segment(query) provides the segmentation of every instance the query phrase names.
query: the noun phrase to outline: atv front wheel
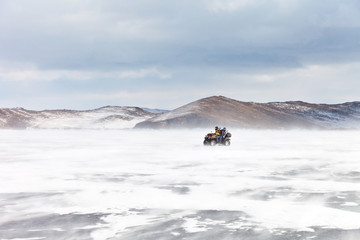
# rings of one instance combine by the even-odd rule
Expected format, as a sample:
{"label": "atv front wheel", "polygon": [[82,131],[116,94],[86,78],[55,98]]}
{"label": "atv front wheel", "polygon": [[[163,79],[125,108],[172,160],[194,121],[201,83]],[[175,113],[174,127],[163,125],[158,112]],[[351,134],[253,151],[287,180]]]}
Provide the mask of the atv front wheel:
{"label": "atv front wheel", "polygon": [[230,140],[225,140],[224,145],[226,146],[230,146],[231,142],[230,144]]}

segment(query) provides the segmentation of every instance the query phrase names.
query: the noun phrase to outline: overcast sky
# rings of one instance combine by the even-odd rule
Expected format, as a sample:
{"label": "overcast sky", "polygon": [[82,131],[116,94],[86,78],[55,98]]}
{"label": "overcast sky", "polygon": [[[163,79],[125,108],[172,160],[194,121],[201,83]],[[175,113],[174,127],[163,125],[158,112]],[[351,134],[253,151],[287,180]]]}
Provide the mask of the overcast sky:
{"label": "overcast sky", "polygon": [[113,0],[0,0],[0,107],[23,107],[36,110],[61,108],[90,109],[106,105],[135,106],[170,109],[207,96],[221,95],[244,101],[266,102],[275,101],[300,100],[317,103],[335,103],[360,100],[360,0],[328,0],[324,1],[302,0]]}

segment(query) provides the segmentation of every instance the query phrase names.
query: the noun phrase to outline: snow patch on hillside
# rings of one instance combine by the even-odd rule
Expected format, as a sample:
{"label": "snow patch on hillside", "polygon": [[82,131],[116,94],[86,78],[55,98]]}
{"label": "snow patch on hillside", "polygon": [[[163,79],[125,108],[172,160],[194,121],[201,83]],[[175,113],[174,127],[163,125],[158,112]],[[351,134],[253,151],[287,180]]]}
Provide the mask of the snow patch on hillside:
{"label": "snow patch on hillside", "polygon": [[146,120],[150,117],[146,116],[138,116],[137,109],[133,108],[118,109],[116,108],[103,108],[101,109],[97,109],[93,111],[88,111],[72,113],[60,113],[62,114],[45,112],[41,117],[35,119],[32,123],[34,128],[56,128],[63,129],[67,128],[90,129],[117,129],[132,128],[138,123]]}
{"label": "snow patch on hillside", "polygon": [[191,103],[191,104],[186,105],[169,112],[165,113],[150,119],[151,122],[157,122],[172,119],[185,116],[193,113],[196,112],[197,109],[201,109],[201,107],[199,104],[195,103]]}
{"label": "snow patch on hillside", "polygon": [[358,102],[349,103],[332,105],[304,105],[307,103],[300,103],[277,102],[273,103],[268,103],[273,107],[282,111],[285,112],[297,115],[306,119],[310,120],[318,125],[327,128],[360,129],[360,107]]}
{"label": "snow patch on hillside", "polygon": [[157,114],[148,112],[136,107],[116,107],[108,106],[96,109],[84,111],[66,110],[29,111],[21,108],[11,109],[3,109],[0,113],[0,122],[3,127],[28,128],[57,129],[116,129],[133,128],[138,123],[146,120]]}

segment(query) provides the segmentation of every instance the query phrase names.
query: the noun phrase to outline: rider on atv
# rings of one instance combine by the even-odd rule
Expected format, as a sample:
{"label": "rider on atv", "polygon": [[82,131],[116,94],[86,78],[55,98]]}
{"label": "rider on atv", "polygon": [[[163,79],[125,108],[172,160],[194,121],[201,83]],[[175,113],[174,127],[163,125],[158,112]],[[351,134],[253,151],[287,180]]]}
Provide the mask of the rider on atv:
{"label": "rider on atv", "polygon": [[211,146],[219,144],[227,146],[231,145],[230,144],[231,133],[227,132],[226,128],[220,129],[216,126],[215,129],[215,133],[208,133],[205,137],[204,141],[204,145],[211,145]]}

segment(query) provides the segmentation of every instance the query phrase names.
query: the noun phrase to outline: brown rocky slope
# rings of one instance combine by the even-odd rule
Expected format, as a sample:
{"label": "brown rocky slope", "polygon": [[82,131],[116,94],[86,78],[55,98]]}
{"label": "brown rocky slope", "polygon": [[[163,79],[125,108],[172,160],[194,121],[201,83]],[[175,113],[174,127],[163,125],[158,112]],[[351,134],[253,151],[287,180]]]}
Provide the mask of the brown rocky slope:
{"label": "brown rocky slope", "polygon": [[328,104],[312,104],[298,101],[294,102],[281,102],[265,103],[243,102],[221,96],[213,96],[193,102],[169,112],[159,115],[137,124],[134,128],[183,128],[212,127],[215,125],[231,127],[248,128],[310,128],[360,128],[360,102],[356,102],[330,105]]}

